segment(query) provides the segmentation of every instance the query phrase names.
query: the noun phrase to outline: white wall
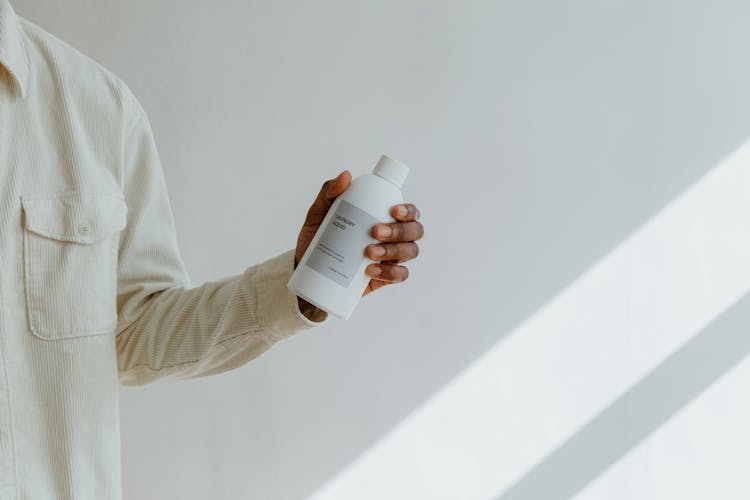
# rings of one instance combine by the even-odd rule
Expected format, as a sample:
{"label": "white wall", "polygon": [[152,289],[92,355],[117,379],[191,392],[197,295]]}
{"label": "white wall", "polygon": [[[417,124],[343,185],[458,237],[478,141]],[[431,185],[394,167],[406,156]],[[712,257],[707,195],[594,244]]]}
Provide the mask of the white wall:
{"label": "white wall", "polygon": [[188,499],[415,498],[487,499],[491,498],[722,499],[750,497],[750,445],[746,332],[750,303],[730,305],[750,288],[746,201],[748,153],[720,164],[750,136],[750,4],[744,1],[574,0],[316,2],[113,0],[12,0],[15,9],[119,74],[134,91],[151,117],[169,186],[182,252],[194,283],[225,276],[293,246],[306,210],[323,181],[347,167],[355,174],[367,172],[382,151],[413,167],[404,195],[420,207],[426,232],[408,282],[367,296],[352,318],[288,339],[249,365],[215,377],[122,390],[123,491],[129,499]]}

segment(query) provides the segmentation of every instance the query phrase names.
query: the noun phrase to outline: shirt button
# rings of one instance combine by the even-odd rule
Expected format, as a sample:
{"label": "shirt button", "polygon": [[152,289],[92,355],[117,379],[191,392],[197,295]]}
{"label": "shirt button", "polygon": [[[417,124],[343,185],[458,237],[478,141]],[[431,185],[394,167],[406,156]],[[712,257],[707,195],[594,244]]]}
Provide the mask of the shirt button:
{"label": "shirt button", "polygon": [[87,225],[83,224],[82,224],[78,226],[78,232],[83,235],[87,235],[88,234],[90,229],[89,228]]}

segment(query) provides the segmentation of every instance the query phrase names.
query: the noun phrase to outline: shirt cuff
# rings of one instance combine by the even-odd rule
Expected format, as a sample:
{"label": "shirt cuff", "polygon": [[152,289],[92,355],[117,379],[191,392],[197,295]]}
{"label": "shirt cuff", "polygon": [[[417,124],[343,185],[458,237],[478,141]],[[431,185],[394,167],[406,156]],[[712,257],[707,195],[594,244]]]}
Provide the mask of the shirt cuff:
{"label": "shirt cuff", "polygon": [[258,317],[263,328],[268,330],[274,341],[287,337],[297,332],[327,323],[332,316],[324,312],[324,318],[320,321],[314,321],[308,318],[300,311],[296,294],[287,288],[287,284],[294,271],[294,261],[295,249],[290,249],[279,255],[265,261],[259,266],[255,278],[257,294]]}

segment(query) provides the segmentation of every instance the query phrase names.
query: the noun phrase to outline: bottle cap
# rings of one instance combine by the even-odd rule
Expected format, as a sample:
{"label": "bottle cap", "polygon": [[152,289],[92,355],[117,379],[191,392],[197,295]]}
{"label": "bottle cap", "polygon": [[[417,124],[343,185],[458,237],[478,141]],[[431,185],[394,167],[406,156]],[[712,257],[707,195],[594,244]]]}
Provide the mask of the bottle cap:
{"label": "bottle cap", "polygon": [[400,188],[401,188],[409,172],[409,167],[398,161],[391,158],[386,155],[382,155],[373,170],[373,173],[391,182]]}

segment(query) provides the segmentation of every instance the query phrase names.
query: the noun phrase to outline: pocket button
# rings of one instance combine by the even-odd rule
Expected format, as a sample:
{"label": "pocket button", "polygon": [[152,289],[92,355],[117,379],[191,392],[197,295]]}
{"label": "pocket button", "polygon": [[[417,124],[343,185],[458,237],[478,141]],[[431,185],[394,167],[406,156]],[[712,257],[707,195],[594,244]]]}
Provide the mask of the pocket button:
{"label": "pocket button", "polygon": [[84,224],[80,224],[78,227],[78,232],[83,235],[85,235],[89,233],[89,228],[88,226]]}

